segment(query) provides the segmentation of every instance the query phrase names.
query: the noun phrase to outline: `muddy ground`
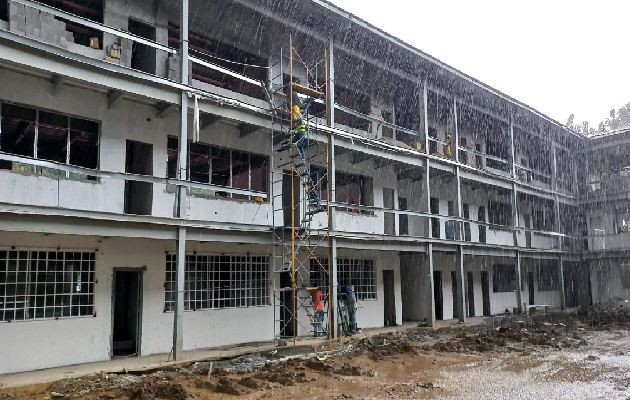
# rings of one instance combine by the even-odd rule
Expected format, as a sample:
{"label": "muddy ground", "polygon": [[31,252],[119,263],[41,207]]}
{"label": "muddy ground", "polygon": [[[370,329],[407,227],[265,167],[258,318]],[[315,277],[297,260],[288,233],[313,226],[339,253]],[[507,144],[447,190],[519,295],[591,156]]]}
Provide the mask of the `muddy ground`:
{"label": "muddy ground", "polygon": [[381,335],[350,339],[331,352],[324,349],[313,353],[288,357],[282,350],[273,354],[255,354],[217,362],[199,362],[144,374],[100,374],[83,378],[58,381],[45,390],[34,393],[0,394],[0,399],[75,399],[148,400],[221,399],[225,398],[244,399],[479,399],[613,399],[630,400],[630,306],[585,309],[577,314],[552,314],[532,319],[516,316],[495,319],[482,326],[471,327],[457,326],[436,331],[425,328],[417,328]]}

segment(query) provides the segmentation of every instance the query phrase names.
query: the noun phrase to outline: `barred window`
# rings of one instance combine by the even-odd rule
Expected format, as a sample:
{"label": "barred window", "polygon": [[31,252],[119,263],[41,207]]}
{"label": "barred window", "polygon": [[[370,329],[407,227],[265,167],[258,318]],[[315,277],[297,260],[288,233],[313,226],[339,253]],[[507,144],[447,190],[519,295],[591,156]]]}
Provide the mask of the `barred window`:
{"label": "barred window", "polygon": [[[377,298],[377,291],[375,277],[375,267],[374,260],[362,259],[337,258],[337,265],[338,286],[344,288],[348,286],[354,286],[356,297],[360,300],[369,300]],[[323,287],[328,285],[328,275],[324,268],[328,271],[328,258],[310,259],[310,261],[310,284],[313,286]]]}
{"label": "barred window", "polygon": [[[185,269],[184,310],[193,310],[214,309],[270,305],[268,289],[269,260],[267,256],[227,255],[206,255],[196,254],[186,256]],[[175,279],[177,259],[176,254],[166,254],[165,312],[174,311],[175,305]]]}
{"label": "barred window", "polygon": [[59,252],[37,251],[0,251],[0,321],[20,321],[38,319],[90,316],[94,316],[95,264],[95,252]]}
{"label": "barred window", "polygon": [[493,287],[493,293],[511,292],[515,292],[517,287],[516,269],[515,265],[501,264],[495,264],[492,271]]}

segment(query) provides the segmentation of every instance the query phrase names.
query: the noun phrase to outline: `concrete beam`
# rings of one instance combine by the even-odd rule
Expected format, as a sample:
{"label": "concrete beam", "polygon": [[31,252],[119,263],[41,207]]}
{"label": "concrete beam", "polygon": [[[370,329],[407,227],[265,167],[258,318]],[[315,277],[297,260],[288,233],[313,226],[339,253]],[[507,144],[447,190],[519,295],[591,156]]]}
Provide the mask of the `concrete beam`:
{"label": "concrete beam", "polygon": [[355,165],[359,163],[367,161],[376,157],[373,155],[361,152],[355,152],[352,157],[351,164]]}
{"label": "concrete beam", "polygon": [[380,169],[393,164],[396,162],[394,160],[379,158],[378,158],[374,160],[374,165],[375,169]]}
{"label": "concrete beam", "polygon": [[258,130],[259,128],[258,126],[250,124],[242,124],[238,126],[239,132],[239,134],[240,138],[244,138]]}
{"label": "concrete beam", "polygon": [[108,109],[112,109],[117,102],[121,99],[124,94],[124,92],[119,90],[109,90],[107,95],[108,99]]}
{"label": "concrete beam", "polygon": [[200,116],[200,130],[203,130],[218,121],[221,117],[217,115],[213,114],[204,114]]}
{"label": "concrete beam", "polygon": [[164,118],[178,107],[174,104],[162,103],[158,105],[157,109],[156,118],[158,119],[162,119]]}
{"label": "concrete beam", "polygon": [[56,95],[63,85],[65,81],[66,80],[64,76],[58,75],[53,75],[51,79],[52,87],[51,93],[54,97]]}

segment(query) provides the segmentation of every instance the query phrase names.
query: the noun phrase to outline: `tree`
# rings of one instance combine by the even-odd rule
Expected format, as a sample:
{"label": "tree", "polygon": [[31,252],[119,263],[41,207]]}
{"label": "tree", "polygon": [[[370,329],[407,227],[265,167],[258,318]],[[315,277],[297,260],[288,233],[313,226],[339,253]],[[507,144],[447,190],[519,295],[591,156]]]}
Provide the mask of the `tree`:
{"label": "tree", "polygon": [[599,123],[597,131],[589,126],[588,122],[584,121],[579,124],[574,123],[574,115],[571,114],[565,125],[569,128],[577,132],[583,133],[587,135],[591,135],[597,132],[608,132],[616,130],[630,128],[630,102],[624,106],[617,110],[613,109],[610,110],[609,117]]}

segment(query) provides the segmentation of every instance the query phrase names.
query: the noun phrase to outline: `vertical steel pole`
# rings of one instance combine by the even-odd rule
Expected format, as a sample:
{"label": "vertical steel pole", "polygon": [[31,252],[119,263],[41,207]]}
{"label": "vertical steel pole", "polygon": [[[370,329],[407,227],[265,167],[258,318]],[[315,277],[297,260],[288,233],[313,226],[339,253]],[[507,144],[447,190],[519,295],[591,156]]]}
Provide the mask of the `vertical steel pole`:
{"label": "vertical steel pole", "polygon": [[[337,239],[329,236],[329,302],[330,306],[329,311],[329,338],[339,337],[338,327],[337,306],[337,296],[338,281],[337,270]],[[329,232],[334,231],[334,208],[330,206],[330,203],[335,201],[336,186],[335,173],[335,137],[330,131],[327,136],[328,140],[328,199],[327,203],[328,211],[328,222]],[[327,74],[327,105],[328,127],[333,128],[335,124],[334,95],[334,42],[332,36],[329,40]]]}
{"label": "vertical steel pole", "polygon": [[[435,314],[434,284],[433,245],[430,241],[427,246],[428,266],[429,272],[427,278],[427,299],[429,303],[429,312],[430,314],[427,319],[428,326],[433,327],[435,324]],[[428,93],[426,81],[423,81],[423,102],[422,109],[424,124],[425,153],[429,155],[429,137],[428,132],[429,128],[428,123]],[[425,175],[424,180],[425,186],[426,212],[430,214],[430,199],[431,195],[430,180],[430,161],[427,156],[425,159]],[[432,219],[427,217],[427,237],[431,239],[432,231]]]}
{"label": "vertical steel pole", "polygon": [[[182,222],[187,218],[187,211],[186,186],[180,185],[178,189],[178,217],[182,220],[177,233],[177,261],[175,282],[176,289],[173,336],[173,358],[177,361],[183,359],[183,325],[184,303],[185,273],[186,229]],[[179,137],[179,180],[188,180],[187,166],[188,108],[188,99],[186,91],[182,90],[181,95],[180,113],[181,123]],[[180,14],[180,33],[181,81],[184,85],[188,85],[188,32],[189,0],[182,0]]]}
{"label": "vertical steel pole", "polygon": [[521,290],[522,286],[522,278],[521,261],[521,257],[520,252],[517,248],[516,253],[516,274],[517,282],[516,293],[516,297],[517,309],[519,310],[519,314],[523,312],[522,305],[523,305],[522,300],[522,294]]}

